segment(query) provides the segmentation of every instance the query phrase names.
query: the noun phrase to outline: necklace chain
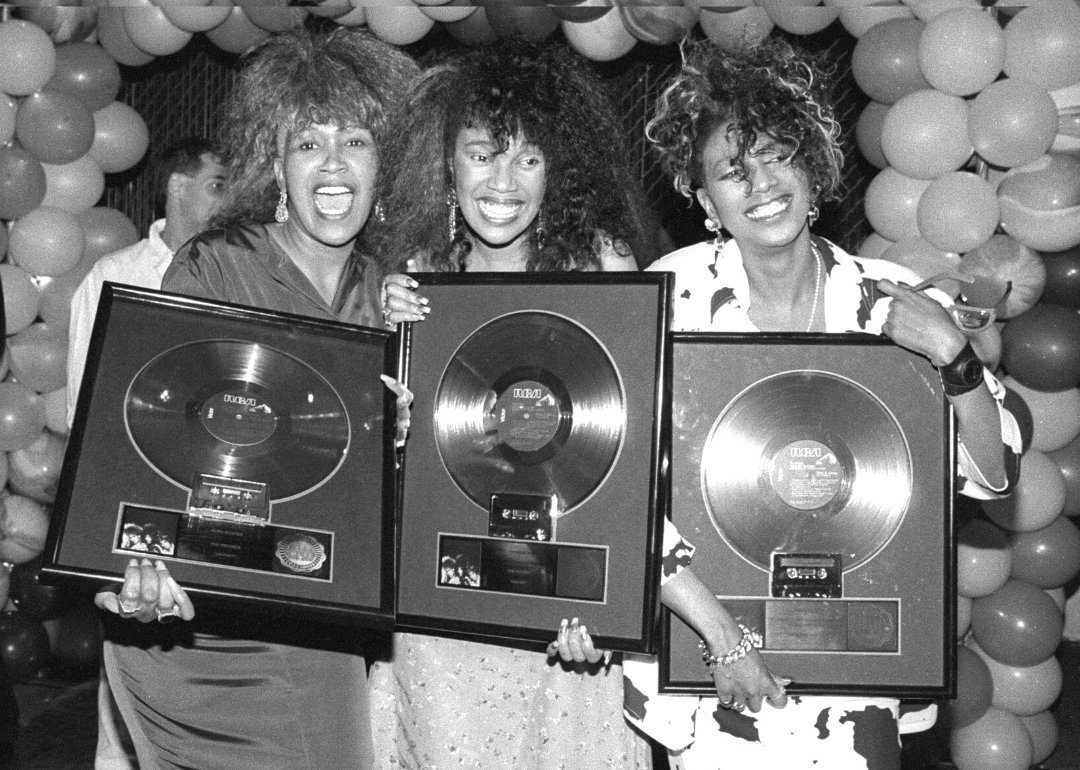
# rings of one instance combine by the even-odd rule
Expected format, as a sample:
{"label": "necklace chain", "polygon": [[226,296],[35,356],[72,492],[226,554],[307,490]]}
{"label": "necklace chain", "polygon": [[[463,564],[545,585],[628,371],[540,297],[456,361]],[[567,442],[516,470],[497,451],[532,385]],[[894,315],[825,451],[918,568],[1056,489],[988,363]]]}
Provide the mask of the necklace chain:
{"label": "necklace chain", "polygon": [[821,285],[821,281],[823,269],[822,264],[822,257],[816,245],[811,240],[811,246],[815,259],[815,282],[814,297],[811,312],[806,331],[811,333],[817,313]]}

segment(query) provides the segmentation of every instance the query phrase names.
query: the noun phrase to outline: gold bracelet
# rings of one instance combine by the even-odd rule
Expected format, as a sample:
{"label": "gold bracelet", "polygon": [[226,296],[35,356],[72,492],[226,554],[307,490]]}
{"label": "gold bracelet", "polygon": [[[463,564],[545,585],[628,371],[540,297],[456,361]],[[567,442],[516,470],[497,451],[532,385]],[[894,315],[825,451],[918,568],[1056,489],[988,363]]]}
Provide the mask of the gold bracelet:
{"label": "gold bracelet", "polygon": [[736,646],[723,655],[718,657],[710,653],[706,644],[703,640],[698,642],[702,652],[703,661],[710,670],[718,665],[728,666],[743,658],[754,648],[760,648],[764,645],[761,635],[743,624],[739,624],[742,634],[742,638]]}

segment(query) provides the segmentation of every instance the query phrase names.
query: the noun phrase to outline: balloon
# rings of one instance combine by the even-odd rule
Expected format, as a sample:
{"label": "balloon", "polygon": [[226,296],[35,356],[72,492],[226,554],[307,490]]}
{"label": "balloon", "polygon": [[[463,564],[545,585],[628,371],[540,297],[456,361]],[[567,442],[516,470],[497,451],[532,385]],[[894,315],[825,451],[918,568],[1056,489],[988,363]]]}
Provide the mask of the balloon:
{"label": "balloon", "polygon": [[161,4],[161,9],[167,19],[178,28],[190,32],[205,32],[213,29],[222,24],[232,11],[233,5],[216,5],[212,6],[207,3],[175,4]]}
{"label": "balloon", "polygon": [[98,36],[98,42],[107,53],[120,64],[133,67],[141,67],[153,61],[155,57],[145,52],[133,43],[124,28],[122,7],[103,7],[99,9],[97,32]]}
{"label": "balloon", "polygon": [[619,3],[618,9],[627,30],[639,41],[657,45],[664,45],[677,42],[696,24],[699,14],[698,10],[680,5],[672,5],[661,0],[648,0],[629,4]]}
{"label": "balloon", "polygon": [[875,232],[871,232],[862,242],[858,249],[858,256],[867,259],[877,259],[882,258],[887,249],[894,244]]}
{"label": "balloon", "polygon": [[999,201],[1001,212],[1001,225],[1003,229],[1022,243],[1036,250],[1052,252],[1066,250],[1080,244],[1080,206],[1057,210],[1043,211],[1029,208],[1007,197],[1000,197]]}
{"label": "balloon", "polygon": [[116,209],[105,207],[96,207],[78,214],[77,218],[84,230],[86,242],[83,260],[94,262],[102,256],[138,242],[139,234],[135,226],[127,215]]}
{"label": "balloon", "polygon": [[992,236],[984,242],[961,257],[960,270],[964,275],[995,280],[1003,285],[1011,284],[1011,288],[1001,307],[997,308],[998,319],[1014,318],[1033,307],[1042,294],[1047,281],[1046,266],[1038,253],[1007,235],[998,233]]}
{"label": "balloon", "polygon": [[99,670],[103,637],[101,622],[98,614],[90,602],[77,604],[57,619],[49,621],[54,627],[52,646],[53,658],[58,668],[68,677],[79,679],[87,679],[96,678]]}
{"label": "balloon", "polygon": [[538,41],[543,40],[558,28],[561,19],[549,8],[542,5],[523,5],[511,0],[485,0],[484,5],[488,21],[495,33],[501,38],[520,38]]}
{"label": "balloon", "polygon": [[1061,692],[1063,681],[1061,664],[1053,654],[1041,663],[1031,666],[1009,666],[995,660],[980,649],[978,645],[973,645],[975,652],[981,656],[989,668],[993,685],[992,705],[1020,716],[1029,716],[1049,708]]}
{"label": "balloon", "polygon": [[1080,7],[1068,0],[1055,0],[1022,10],[1005,26],[1006,53],[1003,70],[1010,77],[1022,78],[1050,91],[1070,85],[1080,80],[1080,48],[1076,45],[1080,37]]}
{"label": "balloon", "polygon": [[368,27],[381,39],[393,45],[407,45],[421,40],[434,26],[434,20],[424,14],[414,5],[397,5],[390,6],[366,4],[365,11]]}
{"label": "balloon", "polygon": [[0,22],[0,91],[12,96],[26,96],[42,88],[55,73],[56,57],[53,42],[42,28],[28,21],[16,19]]}
{"label": "balloon", "polygon": [[1063,621],[1062,615],[1053,599],[1041,589],[1026,582],[1010,579],[999,590],[988,596],[974,599],[972,610],[972,630],[975,639],[983,651],[997,662],[1012,666],[1032,666],[1043,662],[1053,654],[1062,639]]}
{"label": "balloon", "polygon": [[572,47],[585,57],[595,61],[610,61],[621,57],[629,52],[636,44],[637,40],[626,28],[619,13],[607,12],[593,20],[584,22],[565,20],[561,22],[563,33]]}
{"label": "balloon", "polygon": [[59,208],[76,214],[92,207],[102,198],[105,186],[105,177],[100,165],[88,154],[70,163],[59,165],[42,163],[46,178],[46,193],[41,205],[45,207]]}
{"label": "balloon", "polygon": [[[430,5],[424,4],[420,6],[422,12],[436,21],[446,23],[461,21],[476,11],[479,6],[463,0],[452,0],[451,2],[440,5]],[[553,9],[558,17],[558,9]],[[359,6],[358,10],[362,10],[363,6]],[[363,18],[357,23],[363,23]]]}
{"label": "balloon", "polygon": [[969,251],[985,243],[993,234],[998,224],[1000,213],[994,190],[981,176],[965,171],[954,171],[943,174],[932,181],[920,198],[916,214],[918,227],[922,237],[932,245],[944,251],[960,253]]}
{"label": "balloon", "polygon": [[1035,159],[1049,150],[1057,133],[1058,123],[1057,107],[1049,93],[1036,85],[1022,80],[1007,78],[993,83],[980,92],[969,105],[969,136],[976,153],[989,163],[1004,167],[1018,166]]}
{"label": "balloon", "polygon": [[[499,37],[488,21],[486,9],[482,7],[473,6],[473,12],[458,20],[444,23],[447,32],[457,40],[468,45],[483,45],[496,41]],[[449,7],[458,7],[459,0],[452,0]],[[425,7],[425,11],[434,10]],[[430,16],[430,12],[425,14]]]}
{"label": "balloon", "polygon": [[134,45],[148,54],[156,57],[170,55],[181,50],[193,36],[192,32],[178,28],[166,17],[162,9],[154,6],[128,6],[123,9],[122,20],[125,32]]}
{"label": "balloon", "polygon": [[[8,228],[0,223],[0,261],[4,258],[7,252],[9,239]],[[0,333],[0,337],[4,336]]]}
{"label": "balloon", "polygon": [[967,133],[968,115],[967,103],[961,98],[930,89],[925,89],[904,95],[890,108],[883,119],[881,131],[881,148],[888,162],[900,173],[916,179],[933,179],[946,172],[958,169],[969,159],[973,150]]}
{"label": "balloon", "polygon": [[919,41],[919,61],[921,69],[928,82],[936,89],[957,96],[967,96],[977,93],[994,81],[1001,72],[1005,58],[1005,36],[995,17],[975,8],[957,8],[938,14],[928,24]]}
{"label": "balloon", "polygon": [[287,0],[263,4],[252,2],[240,2],[246,16],[257,26],[271,33],[281,32],[302,25],[308,14],[306,8],[296,7],[286,7]]}
{"label": "balloon", "polygon": [[711,4],[703,4],[698,15],[698,24],[714,44],[727,51],[739,51],[759,45],[772,31],[775,25],[768,13],[761,7],[746,7],[735,10],[728,8],[716,8]]}
{"label": "balloon", "polygon": [[39,322],[33,324],[11,336],[8,343],[11,359],[11,371],[18,382],[39,393],[51,392],[66,385],[67,339],[67,329],[57,329],[48,324]]}
{"label": "balloon", "polygon": [[1053,210],[1070,208],[1080,205],[1080,159],[1070,154],[1050,152],[1022,166],[1010,169],[998,183],[998,194],[1004,198],[1009,198],[1031,209],[1044,210]]}
{"label": "balloon", "polygon": [[21,267],[11,264],[0,264],[0,278],[3,293],[6,331],[9,335],[16,333],[26,327],[36,319],[42,299],[30,275]]}
{"label": "balloon", "polygon": [[1042,255],[1047,275],[1046,285],[1041,298],[1046,302],[1080,310],[1080,246],[1074,246],[1064,251],[1047,253]]}
{"label": "balloon", "polygon": [[85,243],[83,231],[75,215],[62,209],[41,206],[16,221],[11,228],[9,249],[11,260],[32,275],[53,276],[59,275],[71,269],[82,255]]}
{"label": "balloon", "polygon": [[921,20],[910,18],[901,18],[884,21],[866,31],[858,40],[852,53],[851,72],[858,86],[873,100],[890,106],[907,94],[930,87],[919,66],[918,57],[919,40],[926,25]]}
{"label": "balloon", "polygon": [[27,97],[20,106],[16,118],[16,137],[22,146],[42,162],[58,164],[68,163],[87,153],[93,140],[94,132],[94,116],[76,96],[60,91],[42,91]]}
{"label": "balloon", "polygon": [[985,660],[972,650],[962,645],[957,648],[957,698],[943,703],[945,722],[952,730],[972,724],[984,715],[991,705],[993,686],[990,670]]}
{"label": "balloon", "polygon": [[14,135],[17,105],[14,99],[6,94],[0,93],[0,145],[6,144]]}
{"label": "balloon", "polygon": [[1002,381],[1010,393],[1022,401],[1032,422],[1032,431],[1024,445],[1026,449],[1033,449],[1043,452],[1051,452],[1063,447],[1071,441],[1076,432],[1080,411],[1080,389],[1071,389],[1060,391],[1043,391],[1035,390],[1023,385],[1011,376],[1005,376]]}
{"label": "balloon", "polygon": [[20,613],[39,620],[47,620],[63,614],[73,603],[74,596],[69,592],[55,586],[43,584],[40,580],[41,559],[36,559],[17,566],[11,571],[11,588],[10,595],[11,601]]}
{"label": "balloon", "polygon": [[962,639],[970,629],[971,611],[973,600],[968,597],[960,595],[956,597],[957,603],[957,639]]}
{"label": "balloon", "polygon": [[1060,611],[1064,614],[1066,607],[1066,599],[1065,592],[1063,587],[1056,587],[1058,588],[1046,589],[1046,593],[1054,600]]}
{"label": "balloon", "polygon": [[1073,388],[1080,382],[1080,315],[1070,308],[1040,302],[1026,312],[1008,322],[1003,333],[1005,347],[1003,363],[1009,374],[1023,384],[1036,390],[1055,391]]}
{"label": "balloon", "polygon": [[45,410],[46,422],[46,429],[60,436],[67,435],[68,431],[66,411],[67,388],[63,387],[42,395]]}
{"label": "balloon", "polygon": [[149,133],[146,123],[136,110],[123,103],[115,101],[94,113],[95,125],[94,139],[89,153],[99,164],[105,173],[115,173],[128,170],[134,166],[143,158],[149,145]]}
{"label": "balloon", "polygon": [[47,33],[52,41],[58,45],[72,41],[84,41],[94,32],[97,21],[97,7],[52,6],[40,5],[28,7],[24,4],[20,11],[21,16],[39,26]]}
{"label": "balloon", "polygon": [[20,564],[30,561],[42,553],[49,524],[49,515],[43,505],[16,493],[3,498],[0,513],[0,559],[15,564]]}
{"label": "balloon", "polygon": [[958,770],[1028,770],[1032,757],[1031,740],[1019,717],[996,706],[990,706],[983,715],[971,724],[949,733],[949,755]]}
{"label": "balloon", "polygon": [[117,98],[121,85],[121,75],[117,63],[101,46],[86,42],[73,42],[56,47],[56,70],[46,89],[66,92],[81,100],[91,113],[107,105]]}
{"label": "balloon", "polygon": [[1055,151],[1062,151],[1075,152],[1080,150],[1080,80],[1071,86],[1049,92],[1058,108],[1059,118],[1058,134],[1051,149]]}
{"label": "balloon", "polygon": [[1058,743],[1059,733],[1056,719],[1052,711],[1046,710],[1030,716],[1020,716],[1021,721],[1027,730],[1032,741],[1033,747],[1032,765],[1038,765],[1051,756]]}
{"label": "balloon", "polygon": [[18,219],[39,206],[44,198],[46,190],[46,182],[45,173],[39,160],[17,145],[0,146],[0,219]]}
{"label": "balloon", "polygon": [[1002,499],[981,501],[982,509],[991,520],[1006,529],[1016,532],[1031,532],[1047,526],[1061,513],[1064,503],[1064,482],[1059,471],[1045,454],[1035,449],[1028,449],[1024,454],[1021,466],[1020,477],[1011,496]]}
{"label": "balloon", "polygon": [[884,169],[889,165],[881,147],[881,134],[884,118],[891,106],[874,101],[870,101],[862,111],[856,124],[855,135],[857,145],[862,154],[871,164],[880,169]]}
{"label": "balloon", "polygon": [[8,674],[14,681],[25,682],[34,678],[43,670],[49,659],[50,649],[48,636],[41,621],[30,616],[17,612],[0,612],[0,657]]}
{"label": "balloon", "polygon": [[1068,516],[1080,516],[1080,437],[1077,437],[1065,446],[1057,450],[1049,452],[1047,456],[1058,468],[1064,480],[1065,488],[1065,501],[1062,513]]}
{"label": "balloon", "polygon": [[1046,589],[1064,586],[1080,571],[1080,530],[1066,516],[1058,516],[1048,527],[1031,532],[1014,534],[1010,547],[1012,558],[1011,576]]}
{"label": "balloon", "polygon": [[860,38],[875,26],[889,20],[906,19],[913,18],[914,14],[911,10],[897,2],[892,3],[858,2],[842,4],[839,19],[845,30],[855,38]]}
{"label": "balloon", "polygon": [[929,180],[915,179],[902,174],[889,166],[874,176],[867,189],[864,200],[865,214],[873,229],[886,239],[895,242],[908,238],[919,237],[917,222],[917,206],[919,198],[929,185]]}
{"label": "balloon", "polygon": [[[233,6],[225,19],[221,24],[206,32],[206,37],[220,48],[231,53],[242,54],[265,40],[269,37],[269,33],[252,23],[239,6]],[[231,0],[213,0],[211,6],[224,5],[231,5]]]}
{"label": "balloon", "polygon": [[[921,238],[915,237],[907,237],[901,239],[888,248],[882,255],[882,259],[903,265],[911,270],[921,278],[926,279],[942,273],[956,271],[959,266],[959,256],[950,254],[934,247]],[[943,283],[941,289],[954,297],[958,290],[949,288]],[[958,287],[958,283],[952,282]]]}
{"label": "balloon", "polygon": [[[612,6],[611,0],[557,0],[546,3],[560,19],[575,22],[588,22],[599,18],[609,12]],[[750,3],[742,3],[743,7]],[[700,6],[696,9],[700,12]]]}
{"label": "balloon", "polygon": [[982,519],[974,519],[959,530],[957,553],[957,587],[958,595],[972,599],[992,594],[1004,585],[1010,575],[1012,556],[1009,541],[1003,530],[992,523]]}
{"label": "balloon", "polygon": [[[777,27],[788,33],[799,35],[813,34],[822,31],[838,18],[842,9],[838,7],[828,8],[808,7],[793,4],[787,0],[758,0],[757,4],[765,9]],[[805,5],[812,6],[817,5],[816,0]]]}

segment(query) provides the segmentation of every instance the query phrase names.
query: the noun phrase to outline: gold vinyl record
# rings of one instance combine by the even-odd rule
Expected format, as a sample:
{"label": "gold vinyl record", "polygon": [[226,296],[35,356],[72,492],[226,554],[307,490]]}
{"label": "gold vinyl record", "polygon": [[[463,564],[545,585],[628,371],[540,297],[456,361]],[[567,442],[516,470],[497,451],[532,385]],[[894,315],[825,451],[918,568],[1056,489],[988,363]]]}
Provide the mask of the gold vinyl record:
{"label": "gold vinyl record", "polygon": [[476,504],[487,510],[493,493],[509,493],[557,496],[562,514],[579,505],[599,488],[613,466],[625,432],[625,397],[621,379],[613,361],[598,339],[580,324],[560,315],[538,311],[525,311],[502,316],[478,328],[461,344],[446,367],[437,390],[434,413],[436,443],[445,467],[458,487]]}
{"label": "gold vinyl record", "polygon": [[871,560],[888,542],[900,526],[912,496],[912,463],[907,441],[895,417],[873,393],[849,379],[821,371],[792,371],[765,377],[742,391],[725,407],[713,425],[702,452],[701,477],[706,507],[721,537],[748,562],[768,572],[772,552],[839,554],[844,572]]}
{"label": "gold vinyl record", "polygon": [[351,436],[347,411],[335,389],[311,367],[292,356],[268,346],[236,340],[204,340],[166,350],[145,365],[131,381],[125,400],[125,416],[129,437],[144,459],[161,474],[183,488],[191,489],[196,473],[267,484],[271,500],[284,500],[304,494],[327,480],[339,468],[347,453]]}

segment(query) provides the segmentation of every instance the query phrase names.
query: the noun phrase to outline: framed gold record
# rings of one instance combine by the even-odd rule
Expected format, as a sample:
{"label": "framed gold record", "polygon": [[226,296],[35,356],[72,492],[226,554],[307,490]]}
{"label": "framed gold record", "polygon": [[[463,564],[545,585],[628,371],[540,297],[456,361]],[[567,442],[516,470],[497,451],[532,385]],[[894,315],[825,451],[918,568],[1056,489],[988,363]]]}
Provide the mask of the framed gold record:
{"label": "framed gold record", "polygon": [[416,394],[402,478],[398,628],[468,638],[509,640],[524,645],[545,646],[563,618],[580,617],[600,647],[646,652],[654,649],[658,614],[657,595],[667,421],[667,338],[670,280],[666,274],[415,274],[432,309],[426,321],[404,327],[402,374]]}
{"label": "framed gold record", "polygon": [[[761,651],[772,671],[793,679],[792,693],[945,697],[954,686],[955,642],[955,539],[952,521],[955,457],[954,419],[930,362],[879,337],[867,335],[676,333],[673,338],[671,518],[684,537],[695,545],[694,571],[738,619],[762,637]],[[713,694],[713,682],[701,660],[697,635],[677,618],[664,611],[660,690],[664,692]]]}
{"label": "framed gold record", "polygon": [[393,404],[378,375],[394,372],[397,358],[393,335],[385,331],[105,283],[47,541],[42,575],[53,582],[72,581],[95,587],[120,579],[130,558],[160,558],[199,604],[252,605],[282,612],[323,615],[342,622],[389,628],[394,616],[394,511]]}

